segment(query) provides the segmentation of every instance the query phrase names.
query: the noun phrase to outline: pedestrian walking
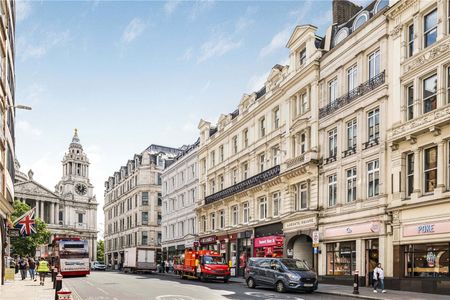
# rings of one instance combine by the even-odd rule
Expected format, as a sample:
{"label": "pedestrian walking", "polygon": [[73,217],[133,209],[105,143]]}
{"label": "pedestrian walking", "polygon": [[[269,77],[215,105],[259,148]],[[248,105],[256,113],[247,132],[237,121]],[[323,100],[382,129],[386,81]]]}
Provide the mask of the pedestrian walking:
{"label": "pedestrian walking", "polygon": [[164,262],[165,266],[165,272],[168,273],[169,271],[169,264],[167,260]]}
{"label": "pedestrian walking", "polygon": [[22,258],[20,258],[19,265],[19,269],[21,274],[21,278],[22,280],[26,279],[27,275],[27,264],[26,260],[25,260]]}
{"label": "pedestrian walking", "polygon": [[378,263],[376,267],[373,272],[374,286],[374,293],[378,293],[378,287],[380,287],[382,293],[386,293],[385,289],[384,288],[384,271],[382,267],[381,268],[381,263]]}
{"label": "pedestrian walking", "polygon": [[29,271],[31,280],[36,281],[37,279],[35,277],[35,272],[36,264],[33,258],[29,258],[28,261]]}
{"label": "pedestrian walking", "polygon": [[39,273],[40,281],[40,285],[44,286],[46,274],[50,271],[49,268],[48,262],[42,257],[41,257],[38,264],[37,271]]}
{"label": "pedestrian walking", "polygon": [[173,269],[174,264],[173,260],[170,260],[169,263],[169,268],[170,272],[174,272],[174,267]]}
{"label": "pedestrian walking", "polygon": [[161,263],[162,274],[163,273],[165,273],[165,269],[166,265],[165,267],[165,262],[164,259]]}

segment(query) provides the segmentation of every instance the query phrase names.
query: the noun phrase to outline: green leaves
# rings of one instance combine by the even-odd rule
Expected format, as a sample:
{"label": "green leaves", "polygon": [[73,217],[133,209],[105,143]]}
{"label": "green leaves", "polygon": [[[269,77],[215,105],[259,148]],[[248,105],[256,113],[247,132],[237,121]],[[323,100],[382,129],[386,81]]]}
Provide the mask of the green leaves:
{"label": "green leaves", "polygon": [[102,262],[104,262],[104,242],[103,240],[99,240],[98,242],[97,240],[97,261]]}
{"label": "green leaves", "polygon": [[[11,237],[12,253],[22,256],[35,256],[36,252],[36,248],[41,245],[48,244],[51,234],[47,229],[47,224],[43,221],[37,217],[36,222],[36,229],[37,233],[30,236]],[[11,220],[14,221],[32,208],[30,206],[17,200],[15,200],[13,205],[14,209]]]}

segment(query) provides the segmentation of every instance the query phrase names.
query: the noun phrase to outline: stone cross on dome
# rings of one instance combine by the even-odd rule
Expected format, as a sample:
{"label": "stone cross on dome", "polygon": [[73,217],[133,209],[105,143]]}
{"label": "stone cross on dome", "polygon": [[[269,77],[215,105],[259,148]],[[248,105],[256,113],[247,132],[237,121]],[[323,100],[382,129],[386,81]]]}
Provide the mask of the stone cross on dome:
{"label": "stone cross on dome", "polygon": [[70,145],[70,148],[78,148],[82,149],[82,145],[80,144],[80,140],[78,136],[78,131],[75,127],[74,131],[74,135],[72,139],[72,141]]}

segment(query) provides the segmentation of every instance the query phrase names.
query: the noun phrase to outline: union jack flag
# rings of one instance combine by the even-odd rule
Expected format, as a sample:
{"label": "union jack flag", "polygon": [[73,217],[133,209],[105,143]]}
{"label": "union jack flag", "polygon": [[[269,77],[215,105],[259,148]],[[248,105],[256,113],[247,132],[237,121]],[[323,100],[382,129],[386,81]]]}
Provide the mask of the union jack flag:
{"label": "union jack flag", "polygon": [[20,234],[23,235],[31,235],[32,233],[36,233],[36,227],[35,229],[36,224],[34,219],[33,219],[35,212],[35,207],[15,220],[13,224],[15,228],[19,228],[20,230]]}

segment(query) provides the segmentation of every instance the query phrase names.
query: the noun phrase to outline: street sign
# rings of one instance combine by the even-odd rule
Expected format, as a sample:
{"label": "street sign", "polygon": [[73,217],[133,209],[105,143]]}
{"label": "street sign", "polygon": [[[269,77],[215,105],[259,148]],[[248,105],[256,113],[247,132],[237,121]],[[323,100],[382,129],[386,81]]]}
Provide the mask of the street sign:
{"label": "street sign", "polygon": [[11,237],[19,237],[20,235],[20,229],[16,228],[12,228],[8,229],[8,236]]}
{"label": "street sign", "polygon": [[320,239],[319,235],[319,231],[313,231],[312,234],[313,243],[313,247],[316,248],[319,246]]}

